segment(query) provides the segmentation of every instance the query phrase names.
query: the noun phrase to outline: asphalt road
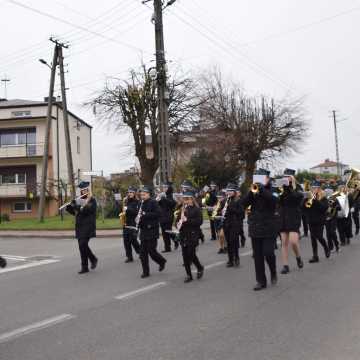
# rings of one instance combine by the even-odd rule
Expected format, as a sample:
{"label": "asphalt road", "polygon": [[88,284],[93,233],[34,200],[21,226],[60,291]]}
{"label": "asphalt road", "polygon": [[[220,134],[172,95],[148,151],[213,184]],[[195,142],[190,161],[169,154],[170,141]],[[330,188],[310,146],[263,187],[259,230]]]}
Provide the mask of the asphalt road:
{"label": "asphalt road", "polygon": [[[168,263],[165,272],[159,273],[156,266],[152,266],[152,276],[148,279],[140,279],[141,270],[139,261],[125,265],[121,239],[93,239],[92,245],[100,260],[98,269],[90,274],[78,276],[79,262],[75,240],[37,239],[0,239],[0,253],[10,256],[9,268],[15,271],[0,272],[0,359],[12,360],[63,360],[130,360],[134,359],[165,360],[175,359],[214,360],[262,360],[266,359],[287,360],[307,359],[316,360],[358,360],[360,356],[360,295],[359,276],[360,238],[355,238],[350,246],[328,260],[321,254],[321,263],[312,265],[306,263],[303,270],[296,270],[295,259],[291,258],[291,274],[279,276],[279,284],[259,293],[252,292],[255,279],[250,247],[242,249],[241,266],[238,270],[225,268],[226,255],[218,255],[215,243],[208,241],[198,249],[200,260],[208,267],[202,280],[185,285],[180,250],[167,255]],[[310,257],[310,239],[304,238],[301,242],[305,261]]]}

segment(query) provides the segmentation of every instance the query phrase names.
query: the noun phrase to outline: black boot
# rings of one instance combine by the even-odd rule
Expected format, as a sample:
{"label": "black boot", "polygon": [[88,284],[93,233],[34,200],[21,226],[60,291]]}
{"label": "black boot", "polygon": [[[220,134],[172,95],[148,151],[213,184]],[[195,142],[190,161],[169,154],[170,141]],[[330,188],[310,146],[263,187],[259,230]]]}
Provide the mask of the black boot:
{"label": "black boot", "polygon": [[188,283],[194,280],[193,279],[191,276],[187,276],[184,281],[184,283]]}
{"label": "black boot", "polygon": [[96,257],[95,260],[91,262],[91,268],[92,270],[96,269],[98,263],[98,259]]}
{"label": "black boot", "polygon": [[87,268],[82,268],[78,273],[78,274],[82,274],[89,273],[89,269]]}
{"label": "black boot", "polygon": [[125,263],[130,263],[134,261],[133,258],[127,258],[125,261]]}
{"label": "black boot", "polygon": [[149,277],[151,275],[148,273],[143,273],[141,276],[142,279]]}
{"label": "black boot", "polygon": [[272,285],[276,285],[278,281],[277,274],[272,274],[271,277],[271,283]]}
{"label": "black boot", "polygon": [[281,269],[281,274],[287,274],[291,271],[290,270],[288,265],[284,265],[282,271]]}
{"label": "black boot", "polygon": [[204,268],[203,268],[199,270],[198,270],[197,274],[197,278],[198,280],[202,278],[204,273]]}
{"label": "black boot", "polygon": [[159,272],[161,272],[165,269],[165,265],[167,261],[165,259],[162,264],[159,265]]}
{"label": "black boot", "polygon": [[231,268],[229,267],[234,267],[234,263],[231,261],[229,261],[226,265],[226,267]]}
{"label": "black boot", "polygon": [[235,257],[234,265],[235,267],[239,267],[240,265],[240,260],[238,256],[236,259]]}
{"label": "black boot", "polygon": [[325,257],[328,258],[330,257],[331,253],[332,252],[328,249],[323,250],[325,251]]}
{"label": "black boot", "polygon": [[303,261],[301,257],[297,257],[296,259],[297,263],[299,269],[301,269],[305,266],[304,265]]}

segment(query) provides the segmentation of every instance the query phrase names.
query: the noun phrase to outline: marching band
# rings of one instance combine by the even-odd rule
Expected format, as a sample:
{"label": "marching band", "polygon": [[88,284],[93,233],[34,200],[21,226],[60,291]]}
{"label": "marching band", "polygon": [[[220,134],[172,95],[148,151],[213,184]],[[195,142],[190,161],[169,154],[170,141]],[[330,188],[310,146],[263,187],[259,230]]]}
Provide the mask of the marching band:
{"label": "marching band", "polygon": [[[280,236],[282,269],[280,273],[284,275],[290,273],[289,260],[289,249],[293,252],[299,269],[303,268],[304,264],[300,248],[300,228],[303,223],[304,237],[310,231],[312,256],[309,260],[310,264],[319,263],[318,242],[322,246],[325,258],[329,258],[332,252],[340,252],[340,246],[348,246],[353,236],[351,225],[355,224],[355,234],[359,235],[360,181],[360,171],[353,169],[348,173],[347,183],[339,183],[337,187],[317,181],[306,182],[301,186],[295,179],[296,170],[286,169],[282,176],[272,179],[268,170],[258,168],[253,177],[253,183],[247,193],[243,195],[236,183],[229,183],[226,188],[219,191],[218,186],[213,182],[198,193],[189,179],[181,182],[181,193],[174,193],[173,184],[169,182],[163,184],[158,193],[154,195],[152,187],[144,186],[139,190],[131,185],[124,200],[120,220],[122,224],[126,263],[133,262],[133,251],[140,256],[142,268],[142,279],[150,276],[149,256],[159,267],[159,271],[163,271],[167,260],[157,252],[157,247],[161,229],[164,246],[163,254],[172,251],[172,242],[175,250],[181,247],[183,262],[186,274],[185,283],[193,281],[191,266],[195,265],[198,279],[203,278],[204,268],[197,255],[199,243],[205,240],[201,227],[205,215],[210,220],[211,240],[218,240],[218,254],[227,254],[228,260],[226,266],[230,268],[237,268],[240,264],[239,247],[244,247],[246,239],[243,228],[243,221],[247,217],[248,231],[252,247],[256,280],[255,291],[264,290],[268,285],[265,263],[269,267],[271,285],[275,285],[278,281],[276,261],[277,240]],[[88,260],[91,264],[91,270],[96,268],[98,260],[89,247],[90,238],[96,236],[95,220],[96,208],[96,200],[91,196],[88,183],[83,182],[80,187],[80,196],[66,206],[66,210],[76,216],[76,235],[78,239],[81,258],[81,274],[89,272]],[[5,265],[0,258],[0,267]]]}

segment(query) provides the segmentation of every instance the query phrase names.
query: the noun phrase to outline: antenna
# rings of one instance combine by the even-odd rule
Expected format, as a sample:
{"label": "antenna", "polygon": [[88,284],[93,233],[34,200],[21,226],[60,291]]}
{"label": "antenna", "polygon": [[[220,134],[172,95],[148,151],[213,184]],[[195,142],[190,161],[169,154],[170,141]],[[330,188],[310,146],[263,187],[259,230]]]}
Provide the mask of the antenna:
{"label": "antenna", "polygon": [[1,79],[1,81],[4,85],[4,98],[7,99],[7,83],[11,81],[7,76],[8,75],[4,75],[4,78]]}

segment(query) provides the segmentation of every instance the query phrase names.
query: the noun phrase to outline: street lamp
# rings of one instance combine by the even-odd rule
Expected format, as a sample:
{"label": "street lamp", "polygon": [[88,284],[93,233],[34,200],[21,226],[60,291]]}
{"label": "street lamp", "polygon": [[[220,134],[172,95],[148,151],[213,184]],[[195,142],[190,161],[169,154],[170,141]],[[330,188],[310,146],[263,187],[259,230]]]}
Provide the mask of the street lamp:
{"label": "street lamp", "polygon": [[51,69],[52,69],[50,65],[43,59],[39,59],[39,62],[45,65]]}

